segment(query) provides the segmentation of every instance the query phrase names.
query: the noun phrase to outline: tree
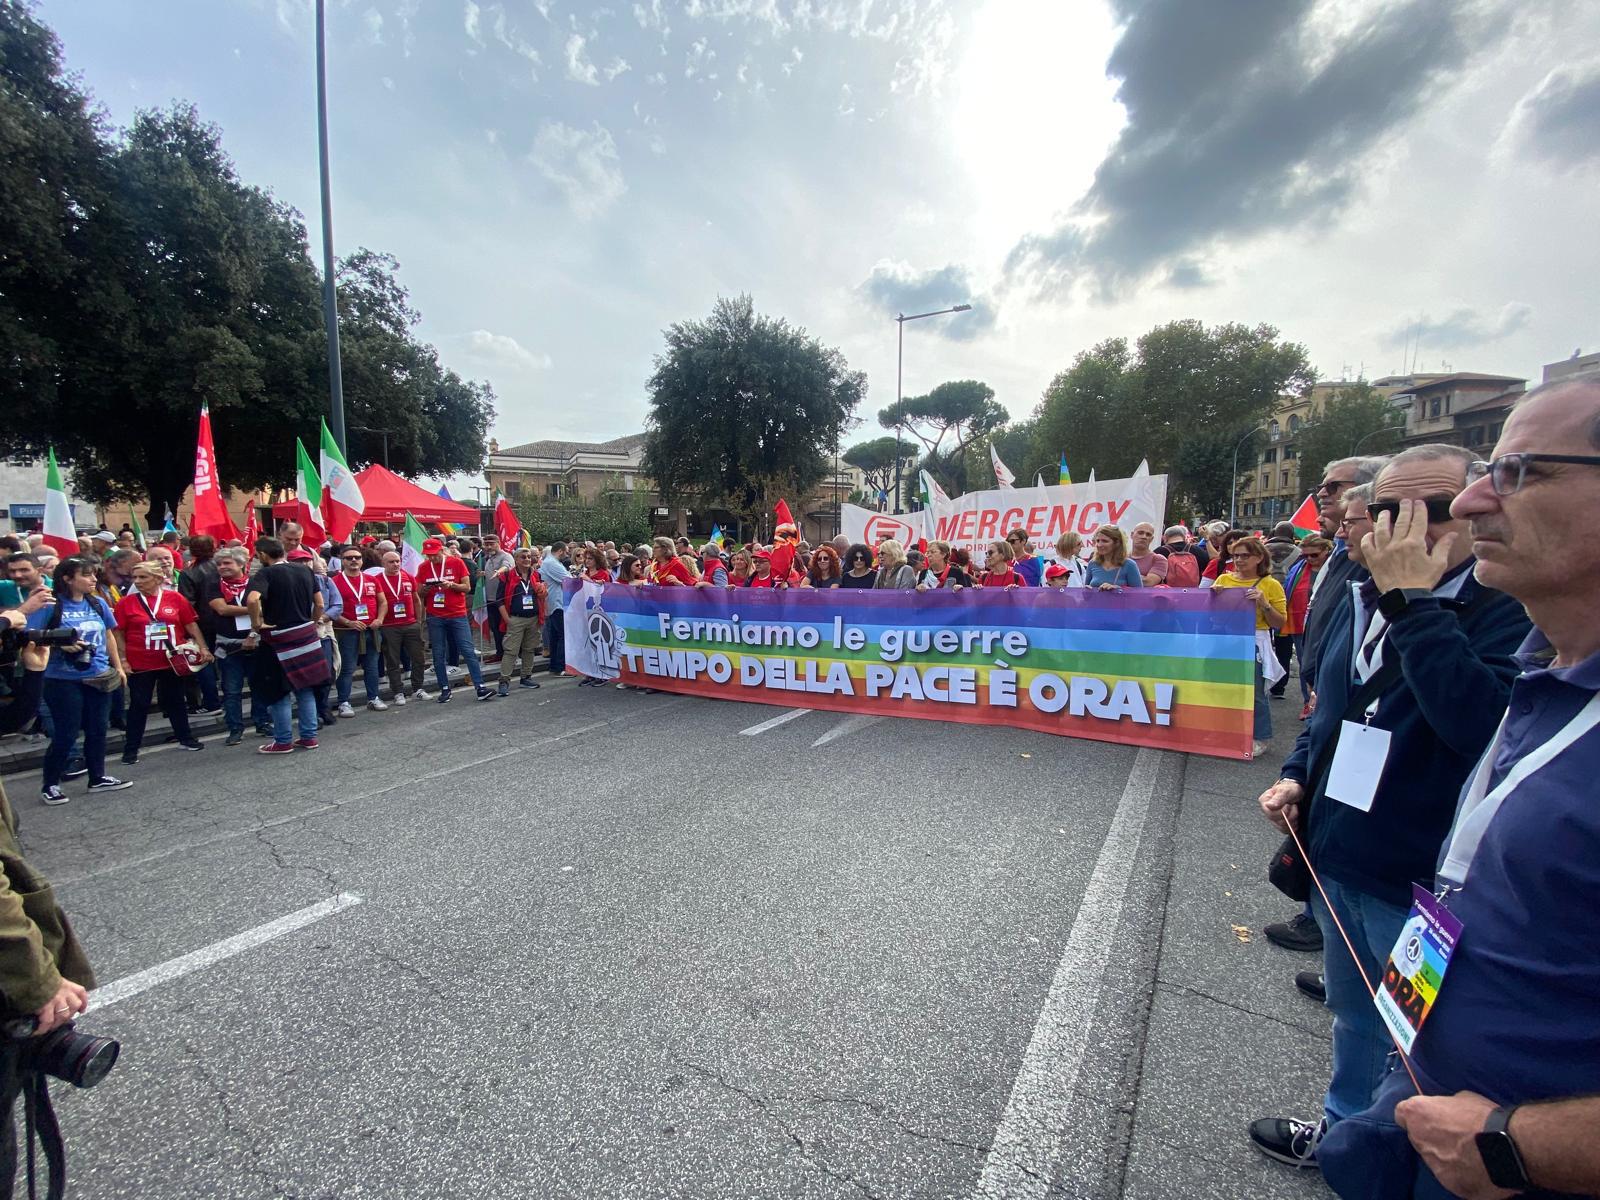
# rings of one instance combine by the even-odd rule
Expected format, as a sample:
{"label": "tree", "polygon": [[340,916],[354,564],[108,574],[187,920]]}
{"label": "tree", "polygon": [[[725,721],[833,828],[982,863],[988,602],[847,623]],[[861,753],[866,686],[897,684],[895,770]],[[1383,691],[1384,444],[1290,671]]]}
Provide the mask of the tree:
{"label": "tree", "polygon": [[708,320],[677,323],[665,331],[666,353],[656,356],[649,386],[651,408],[641,466],[669,502],[695,496],[699,507],[723,507],[748,519],[765,518],[778,498],[803,499],[825,478],[834,449],[866,390],[865,374],[850,370],[842,355],[781,320],[758,315],[748,294],[733,299],[719,298]]}
{"label": "tree", "polygon": [[916,446],[889,435],[856,444],[845,451],[842,457],[844,462],[862,471],[871,487],[874,496],[880,491],[887,491],[893,483],[897,461],[904,470],[917,459]]}
{"label": "tree", "polygon": [[1342,386],[1328,396],[1322,408],[1297,436],[1301,479],[1313,483],[1320,480],[1328,463],[1357,455],[1380,455],[1392,453],[1398,448],[1405,424],[1404,414],[1363,379]]}
{"label": "tree", "polygon": [[558,540],[569,540],[576,537],[602,541],[638,543],[647,539],[653,530],[651,502],[644,492],[626,490],[619,479],[610,479],[599,497],[590,499],[569,495],[551,498],[527,494],[516,506],[521,524],[535,543],[543,545]]}
{"label": "tree", "polygon": [[1151,329],[1131,352],[1125,339],[1110,339],[1083,353],[1049,385],[1036,413],[1036,456],[1049,462],[1065,451],[1076,480],[1093,468],[1102,478],[1126,477],[1143,457],[1172,476],[1172,495],[1178,506],[1208,512],[1225,511],[1230,490],[1233,448],[1257,425],[1264,423],[1283,394],[1305,394],[1315,380],[1303,345],[1281,341],[1275,327],[1228,324],[1207,328],[1197,320],[1181,320]]}
{"label": "tree", "polygon": [[[929,458],[935,462],[952,464],[953,472],[948,482],[964,493],[967,489],[965,450],[972,441],[1005,424],[1009,417],[1007,410],[993,399],[995,393],[988,385],[976,380],[958,380],[941,384],[925,395],[907,397],[879,411],[878,420],[884,429],[904,428],[922,443]],[[947,436],[952,439],[947,458],[944,444]]]}

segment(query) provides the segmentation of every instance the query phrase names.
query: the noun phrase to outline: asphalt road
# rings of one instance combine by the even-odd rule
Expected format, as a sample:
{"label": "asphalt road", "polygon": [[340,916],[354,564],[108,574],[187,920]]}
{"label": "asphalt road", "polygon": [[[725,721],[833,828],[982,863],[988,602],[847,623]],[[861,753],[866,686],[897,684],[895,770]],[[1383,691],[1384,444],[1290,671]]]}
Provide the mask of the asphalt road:
{"label": "asphalt road", "polygon": [[49,810],[36,805],[37,773],[6,777],[31,860],[53,878],[95,963],[103,989],[83,1027],[123,1041],[123,1061],[96,1091],[58,1089],[75,1197],[674,1197],[1313,1196],[1325,1190],[1249,1152],[1239,1123],[1267,1100],[1304,1110],[1317,1096],[1328,1021],[1287,984],[1298,961],[1233,928],[1285,915],[1260,878],[1271,841],[1248,813],[1270,764],[1229,764],[1024,732],[811,712],[774,724],[787,710],[557,683],[487,704],[415,705],[338,723],[316,751],[273,760],[212,740],[201,755],[156,750],[126,772],[136,787]]}

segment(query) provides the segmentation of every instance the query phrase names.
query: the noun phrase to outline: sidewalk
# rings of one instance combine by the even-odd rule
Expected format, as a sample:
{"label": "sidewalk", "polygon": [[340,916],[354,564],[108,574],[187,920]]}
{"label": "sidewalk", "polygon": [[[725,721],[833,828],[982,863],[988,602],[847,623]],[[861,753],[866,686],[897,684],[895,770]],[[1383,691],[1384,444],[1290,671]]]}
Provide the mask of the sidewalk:
{"label": "sidewalk", "polygon": [[1318,1116],[1328,1067],[1331,1014],[1294,988],[1295,971],[1320,967],[1320,956],[1287,952],[1270,944],[1260,932],[1265,924],[1289,918],[1299,907],[1268,884],[1265,870],[1281,836],[1260,816],[1256,797],[1277,778],[1277,771],[1299,732],[1297,686],[1291,683],[1291,699],[1271,702],[1276,733],[1269,753],[1249,764],[1192,756],[1187,760],[1154,991],[1138,1087],[1123,1196],[1142,1198],[1297,1200],[1332,1195],[1315,1171],[1298,1171],[1263,1157],[1248,1142],[1247,1125],[1257,1116]]}
{"label": "sidewalk", "polygon": [[[21,733],[0,737],[0,775],[16,774],[41,767],[49,746],[48,738],[31,740]],[[143,745],[146,750],[162,745],[171,732],[171,725],[157,707],[153,707],[146,728]],[[201,738],[227,732],[221,710],[214,713],[190,713],[191,732]],[[122,731],[110,729],[107,740],[107,758],[112,764],[121,753],[126,740]],[[453,689],[469,678],[465,667],[454,667],[447,672]],[[366,695],[359,667],[352,692],[352,704]],[[247,737],[251,734],[249,701],[250,693],[247,685],[242,699]],[[485,678],[492,685],[498,678],[499,662],[484,665]],[[380,682],[380,696],[387,701],[393,696],[385,675]],[[548,668],[548,658],[532,659],[535,672],[542,673]],[[426,686],[432,691],[435,683],[430,664]]]}

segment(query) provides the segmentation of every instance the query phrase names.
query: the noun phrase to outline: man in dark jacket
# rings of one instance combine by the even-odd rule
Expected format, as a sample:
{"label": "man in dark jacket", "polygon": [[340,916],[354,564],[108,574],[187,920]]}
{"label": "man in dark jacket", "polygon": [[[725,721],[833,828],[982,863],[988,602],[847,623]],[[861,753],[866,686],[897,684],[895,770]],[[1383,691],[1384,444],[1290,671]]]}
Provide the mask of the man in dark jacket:
{"label": "man in dark jacket", "polygon": [[[1313,887],[1311,903],[1324,940],[1327,1005],[1335,1013],[1332,1072],[1321,1121],[1267,1118],[1251,1123],[1251,1141],[1266,1155],[1298,1167],[1316,1166],[1316,1145],[1329,1125],[1365,1109],[1383,1076],[1391,1044],[1366,984],[1375,981],[1408,916],[1413,881],[1428,885],[1464,779],[1492,736],[1518,669],[1514,654],[1531,627],[1519,602],[1476,581],[1466,523],[1450,516],[1449,505],[1464,488],[1470,452],[1454,445],[1426,445],[1403,452],[1385,466],[1374,483],[1373,529],[1361,542],[1371,580],[1350,585],[1327,630],[1317,676],[1318,704],[1276,783],[1259,798],[1264,812],[1280,828],[1296,825],[1327,897]],[[1355,947],[1354,959],[1340,934],[1341,926]]]}

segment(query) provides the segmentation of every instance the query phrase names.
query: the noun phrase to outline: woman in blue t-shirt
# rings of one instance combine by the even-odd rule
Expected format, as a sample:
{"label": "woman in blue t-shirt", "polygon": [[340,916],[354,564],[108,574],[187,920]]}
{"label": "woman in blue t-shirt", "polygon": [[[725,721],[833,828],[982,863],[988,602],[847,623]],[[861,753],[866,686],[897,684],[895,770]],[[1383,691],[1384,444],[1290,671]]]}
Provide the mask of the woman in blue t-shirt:
{"label": "woman in blue t-shirt", "polygon": [[53,736],[44,762],[41,798],[45,805],[60,805],[69,800],[61,788],[73,747],[81,731],[90,792],[118,791],[132,785],[105,774],[105,747],[112,692],[126,684],[126,675],[115,638],[110,635],[116,623],[110,607],[95,593],[99,584],[93,566],[85,559],[70,556],[58,564],[53,576],[54,603],[29,615],[29,629],[72,629],[77,635],[76,642],[53,648],[45,673],[43,696],[52,716]]}
{"label": "woman in blue t-shirt", "polygon": [[1087,587],[1110,591],[1125,587],[1139,588],[1144,584],[1136,564],[1127,558],[1127,539],[1120,529],[1113,525],[1100,525],[1091,538],[1095,556],[1084,568],[1084,582]]}

